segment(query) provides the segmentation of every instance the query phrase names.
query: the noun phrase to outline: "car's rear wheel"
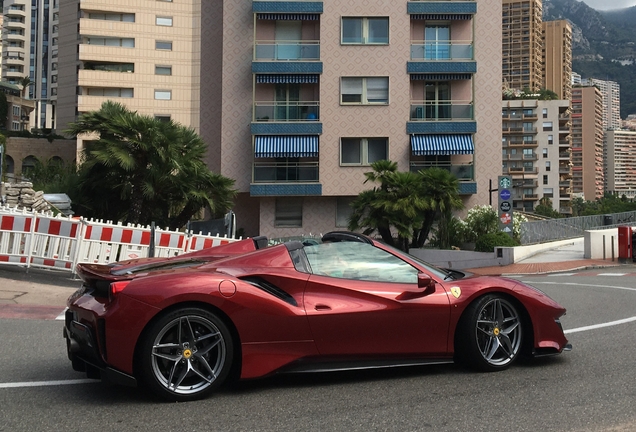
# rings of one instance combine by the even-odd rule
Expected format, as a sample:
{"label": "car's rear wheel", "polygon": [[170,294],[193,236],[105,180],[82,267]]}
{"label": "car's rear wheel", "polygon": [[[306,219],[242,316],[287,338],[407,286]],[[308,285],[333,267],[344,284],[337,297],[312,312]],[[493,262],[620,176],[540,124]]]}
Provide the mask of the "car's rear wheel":
{"label": "car's rear wheel", "polygon": [[143,382],[155,393],[169,400],[184,401],[203,398],[220,386],[227,377],[232,365],[233,355],[233,343],[231,335],[227,327],[221,319],[207,310],[196,308],[182,308],[166,314],[153,324],[145,334],[140,351],[141,373]]}
{"label": "car's rear wheel", "polygon": [[502,370],[510,366],[519,355],[522,346],[523,330],[522,319],[517,306],[503,296],[491,294],[478,299],[467,308],[459,326],[456,350],[461,362],[472,368],[484,371],[495,371]]}

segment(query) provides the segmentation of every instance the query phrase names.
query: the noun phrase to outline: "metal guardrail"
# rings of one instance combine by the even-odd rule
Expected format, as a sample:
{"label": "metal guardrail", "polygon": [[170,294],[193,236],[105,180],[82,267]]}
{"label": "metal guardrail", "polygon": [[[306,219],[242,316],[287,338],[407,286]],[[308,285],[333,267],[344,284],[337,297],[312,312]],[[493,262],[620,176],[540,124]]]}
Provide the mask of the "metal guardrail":
{"label": "metal guardrail", "polygon": [[552,219],[523,223],[521,226],[521,244],[524,245],[579,237],[583,237],[585,230],[593,230],[614,228],[620,225],[636,223],[636,211],[626,212],[610,214],[585,216],[566,218]]}

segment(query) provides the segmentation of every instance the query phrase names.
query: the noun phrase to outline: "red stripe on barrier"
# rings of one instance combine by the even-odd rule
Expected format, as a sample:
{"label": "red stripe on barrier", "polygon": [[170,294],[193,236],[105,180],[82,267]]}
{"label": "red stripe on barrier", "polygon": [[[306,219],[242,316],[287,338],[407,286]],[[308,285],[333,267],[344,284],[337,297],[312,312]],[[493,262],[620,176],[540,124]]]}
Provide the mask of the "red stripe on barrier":
{"label": "red stripe on barrier", "polygon": [[121,238],[121,242],[124,243],[131,243],[133,232],[132,230],[123,230],[122,233]]}
{"label": "red stripe on barrier", "polygon": [[231,243],[228,241],[230,240],[221,240],[220,243],[220,245],[223,245]]}
{"label": "red stripe on barrier", "polygon": [[10,257],[9,256],[5,256],[3,255],[1,256],[0,257],[0,262],[8,262]]}
{"label": "red stripe on barrier", "polygon": [[74,223],[71,225],[70,236],[71,237],[76,237],[77,232],[78,224]]}
{"label": "red stripe on barrier", "polygon": [[85,239],[89,239],[91,238],[92,230],[92,226],[88,225],[86,231]]}
{"label": "red stripe on barrier", "polygon": [[103,227],[100,239],[102,241],[110,241],[112,238],[113,229],[108,227]]}
{"label": "red stripe on barrier", "polygon": [[40,223],[41,218],[40,220],[39,218],[35,220],[35,232],[38,232]]}
{"label": "red stripe on barrier", "polygon": [[162,247],[166,247],[169,246],[170,240],[170,234],[160,234],[159,242],[158,246]]}
{"label": "red stripe on barrier", "polygon": [[150,232],[148,231],[144,231],[143,233],[142,231],[141,244],[144,245],[149,245],[150,243]]}
{"label": "red stripe on barrier", "polygon": [[213,239],[205,239],[203,247],[203,249],[213,247]]}
{"label": "red stripe on barrier", "polygon": [[12,216],[6,216],[1,219],[1,222],[0,229],[7,231],[13,231],[14,217]]}
{"label": "red stripe on barrier", "polygon": [[61,226],[61,222],[52,220],[49,223],[49,225],[48,234],[55,235],[59,235],[60,233]]}
{"label": "red stripe on barrier", "polygon": [[30,218],[26,218],[25,221],[24,227],[24,231],[26,232],[30,231],[31,227],[32,219]]}

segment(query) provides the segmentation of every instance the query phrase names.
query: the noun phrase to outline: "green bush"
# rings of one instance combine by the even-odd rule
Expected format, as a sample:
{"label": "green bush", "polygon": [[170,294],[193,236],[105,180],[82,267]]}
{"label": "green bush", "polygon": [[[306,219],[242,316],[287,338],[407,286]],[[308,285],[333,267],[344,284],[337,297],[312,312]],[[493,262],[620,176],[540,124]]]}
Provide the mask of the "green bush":
{"label": "green bush", "polygon": [[503,232],[499,232],[495,233],[491,233],[480,236],[477,240],[475,244],[475,251],[482,252],[493,252],[495,247],[499,246],[508,247],[512,247],[517,246],[520,244],[507,234]]}

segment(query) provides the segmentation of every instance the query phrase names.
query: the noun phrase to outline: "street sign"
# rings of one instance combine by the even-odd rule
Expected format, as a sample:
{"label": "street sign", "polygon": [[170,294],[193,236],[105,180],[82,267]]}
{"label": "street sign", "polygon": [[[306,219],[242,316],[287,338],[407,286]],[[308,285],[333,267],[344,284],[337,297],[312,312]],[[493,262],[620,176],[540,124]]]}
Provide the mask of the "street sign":
{"label": "street sign", "polygon": [[512,183],[512,176],[498,176],[499,194],[498,206],[499,228],[502,232],[505,232],[512,236],[512,229],[511,229],[513,218],[513,211],[512,194],[510,190]]}

